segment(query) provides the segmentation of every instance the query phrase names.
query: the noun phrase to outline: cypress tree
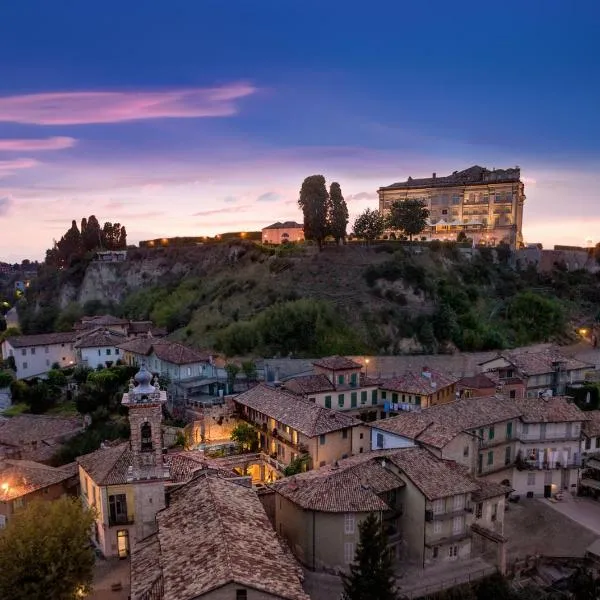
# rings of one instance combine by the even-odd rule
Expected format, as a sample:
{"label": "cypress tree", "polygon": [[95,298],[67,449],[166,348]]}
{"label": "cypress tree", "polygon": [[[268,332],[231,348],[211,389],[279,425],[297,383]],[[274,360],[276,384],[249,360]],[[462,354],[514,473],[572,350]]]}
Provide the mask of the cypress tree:
{"label": "cypress tree", "polygon": [[330,185],[329,200],[329,209],[328,220],[329,232],[335,239],[338,244],[346,237],[346,230],[349,216],[348,212],[347,205],[342,194],[340,183],[334,182]]}
{"label": "cypress tree", "polygon": [[299,198],[298,203],[303,212],[304,218],[304,235],[307,240],[313,240],[317,243],[320,251],[324,240],[328,232],[328,218],[329,196],[326,188],[325,179],[322,175],[313,175],[306,178],[302,185]]}

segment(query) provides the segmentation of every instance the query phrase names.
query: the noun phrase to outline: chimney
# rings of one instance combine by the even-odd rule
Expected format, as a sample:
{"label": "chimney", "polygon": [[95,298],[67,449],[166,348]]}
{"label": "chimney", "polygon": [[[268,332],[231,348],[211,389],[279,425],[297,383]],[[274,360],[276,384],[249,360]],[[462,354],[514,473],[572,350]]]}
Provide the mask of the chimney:
{"label": "chimney", "polygon": [[437,173],[433,172],[432,177],[434,179],[436,179],[436,174]]}

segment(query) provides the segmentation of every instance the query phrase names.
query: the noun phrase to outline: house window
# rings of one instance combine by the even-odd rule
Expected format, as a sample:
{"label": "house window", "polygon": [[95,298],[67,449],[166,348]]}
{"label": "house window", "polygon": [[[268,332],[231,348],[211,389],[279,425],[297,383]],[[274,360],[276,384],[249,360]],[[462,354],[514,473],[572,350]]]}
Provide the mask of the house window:
{"label": "house window", "polygon": [[347,429],[343,429],[342,432],[342,437],[343,439],[347,439],[348,435],[348,431]]}
{"label": "house window", "polygon": [[98,349],[98,356],[101,356],[101,349]]}
{"label": "house window", "polygon": [[384,400],[388,399],[387,398],[387,392],[385,391],[381,391],[381,398]]}
{"label": "house window", "polygon": [[516,390],[510,390],[509,393],[509,398],[514,399],[516,398]]}
{"label": "house window", "polygon": [[26,369],[28,368],[28,364],[27,362],[23,362],[23,367],[21,368]]}
{"label": "house window", "polygon": [[511,462],[511,447],[509,446],[508,445],[505,449],[505,465],[509,465]]}
{"label": "house window", "polygon": [[535,472],[529,472],[527,475],[527,485],[530,486],[535,486]]}
{"label": "house window", "polygon": [[454,511],[461,510],[464,508],[464,496],[460,495],[457,495],[453,497],[453,509]]}
{"label": "house window", "polygon": [[319,441],[320,445],[325,445],[326,440],[326,436],[324,435],[320,435],[319,437]]}
{"label": "house window", "polygon": [[468,457],[469,455],[469,447],[467,444],[463,449],[463,457]]}
{"label": "house window", "polygon": [[111,349],[109,348],[106,349],[106,354],[107,356],[112,354]]}
{"label": "house window", "polygon": [[24,504],[23,498],[21,497],[17,498],[13,501],[13,509],[16,510],[22,508]]}
{"label": "house window", "polygon": [[493,426],[489,428],[488,434],[488,438],[489,440],[493,440],[495,436],[495,429]]}
{"label": "house window", "polygon": [[421,405],[421,396],[417,395],[415,397],[415,404],[419,406]]}
{"label": "house window", "polygon": [[345,407],[344,406],[344,394],[339,394],[338,397],[338,406],[341,408]]}
{"label": "house window", "polygon": [[453,534],[459,534],[463,532],[464,524],[464,517],[462,516],[458,516],[453,518]]}
{"label": "house window", "polygon": [[397,403],[398,401],[398,394],[396,393],[392,393],[392,401],[393,403]]}
{"label": "house window", "polygon": [[481,519],[483,514],[483,503],[478,503],[476,506],[476,513],[475,515],[476,519]]}
{"label": "house window", "polygon": [[494,453],[493,451],[489,451],[487,455],[487,465],[489,466],[493,465],[494,457]]}
{"label": "house window", "polygon": [[371,397],[372,405],[377,405],[378,401],[377,390],[372,390]]}
{"label": "house window", "polygon": [[344,383],[344,375],[338,375],[338,385],[343,385]]}
{"label": "house window", "polygon": [[367,400],[367,391],[361,391],[361,404],[366,404]]}
{"label": "house window", "polygon": [[123,524],[127,523],[127,501],[126,494],[109,495],[109,522],[111,525],[118,524]]}
{"label": "house window", "polygon": [[120,354],[120,352],[119,348],[115,348],[115,354],[118,355]]}
{"label": "house window", "polygon": [[34,355],[35,355],[35,349],[36,351],[35,347],[32,347],[31,350],[31,354]]}
{"label": "house window", "polygon": [[27,353],[25,348],[23,350],[22,348],[21,354],[22,352],[22,356],[26,356]]}
{"label": "house window", "polygon": [[147,422],[142,424],[141,429],[141,452],[149,452],[153,450],[152,436],[151,425]]}
{"label": "house window", "polygon": [[247,600],[248,596],[247,595],[247,590],[243,589],[240,589],[236,590],[236,600]]}
{"label": "house window", "polygon": [[354,558],[354,543],[352,542],[346,542],[344,545],[344,559],[346,564],[349,564],[353,562]]}
{"label": "house window", "polygon": [[492,521],[496,521],[497,520],[498,512],[498,504],[496,503],[495,502],[492,506],[492,512],[491,519]]}
{"label": "house window", "polygon": [[454,558],[457,557],[458,553],[458,546],[454,545],[449,547],[449,556],[450,558]]}
{"label": "house window", "polygon": [[591,449],[591,438],[587,438],[585,442],[585,449],[587,450]]}
{"label": "house window", "polygon": [[384,448],[384,435],[381,433],[377,433],[376,436],[376,447],[381,449]]}
{"label": "house window", "polygon": [[49,367],[50,365],[50,360],[48,359],[46,359],[46,366]]}
{"label": "house window", "polygon": [[331,409],[331,404],[332,398],[330,395],[326,395],[328,396],[325,396],[325,406],[326,408]]}
{"label": "house window", "polygon": [[600,437],[596,437],[596,448],[600,448]]}
{"label": "house window", "polygon": [[47,355],[49,352],[49,347],[47,346],[45,346],[44,350]]}
{"label": "house window", "polygon": [[356,387],[357,383],[357,375],[356,373],[352,373],[350,379],[350,383],[352,387]]}
{"label": "house window", "polygon": [[437,535],[442,533],[442,521],[437,520],[439,521],[433,521],[433,533]]}
{"label": "house window", "polygon": [[513,424],[512,422],[508,422],[506,426],[506,439],[510,439],[512,438]]}
{"label": "house window", "polygon": [[187,367],[187,375],[188,377],[192,375],[192,371],[191,367]]}
{"label": "house window", "polygon": [[522,427],[522,433],[526,435],[529,433],[529,425],[526,423],[524,423]]}
{"label": "house window", "polygon": [[432,558],[436,559],[437,557],[438,559],[439,552],[439,548],[438,546],[434,546],[432,549]]}
{"label": "house window", "polygon": [[353,408],[357,406],[357,392],[351,392],[351,407],[353,407]]}
{"label": "house window", "polygon": [[444,499],[436,499],[433,503],[433,510],[434,514],[442,514],[444,511]]}
{"label": "house window", "polygon": [[355,533],[355,515],[352,513],[346,513],[344,519],[344,530],[345,534],[349,535]]}

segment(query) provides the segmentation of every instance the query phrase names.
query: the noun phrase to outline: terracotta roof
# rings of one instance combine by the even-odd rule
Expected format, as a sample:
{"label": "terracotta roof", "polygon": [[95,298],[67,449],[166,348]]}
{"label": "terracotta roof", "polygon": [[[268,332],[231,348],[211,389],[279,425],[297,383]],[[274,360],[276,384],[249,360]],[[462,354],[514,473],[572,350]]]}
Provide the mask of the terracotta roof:
{"label": "terracotta roof", "polygon": [[513,491],[513,488],[482,478],[477,478],[475,481],[479,489],[473,493],[471,498],[473,502],[477,503],[491,498],[503,496]]}
{"label": "terracotta roof", "polygon": [[427,371],[409,372],[400,377],[383,380],[379,384],[381,389],[396,392],[421,395],[427,396],[456,383],[458,378],[450,375],[428,369]]}
{"label": "terracotta roof", "polygon": [[532,376],[552,373],[555,369],[553,365],[559,361],[562,365],[562,369],[567,370],[595,369],[594,365],[561,354],[557,349],[550,348],[537,352],[503,353],[499,355],[507,360],[523,373],[528,376]]}
{"label": "terracotta roof", "polygon": [[340,356],[332,356],[319,359],[313,362],[313,365],[318,367],[335,371],[340,370],[353,370],[362,368],[362,365],[348,358]]}
{"label": "terracotta roof", "polygon": [[[128,468],[133,464],[133,457],[129,441],[117,445],[101,448],[89,454],[77,458],[77,462],[86,472],[97,485],[121,485],[127,483]],[[203,455],[197,452],[183,452],[165,454],[165,462],[169,469],[170,476],[168,483],[182,483],[190,480],[195,472],[202,469],[205,462]]]}
{"label": "terracotta roof", "polygon": [[13,348],[20,348],[38,346],[45,346],[68,343],[74,343],[76,340],[76,332],[71,331],[69,332],[62,332],[42,334],[8,337],[7,340]]}
{"label": "terracotta roof", "polygon": [[484,374],[479,374],[469,377],[464,377],[457,381],[457,386],[462,388],[475,389],[480,389],[495,388],[496,384],[490,377]]}
{"label": "terracotta roof", "polygon": [[[144,542],[139,563],[137,551],[132,554],[132,575],[148,583],[161,576],[164,589],[164,600],[193,600],[231,583],[247,587],[285,600],[311,600],[302,589],[299,566],[283,549],[256,494],[252,489],[222,478],[210,476],[197,478],[171,495],[169,506],[157,514],[158,533],[158,547],[152,538]],[[133,600],[139,599],[144,591],[137,581],[132,581]]]}
{"label": "terracotta roof", "polygon": [[88,326],[97,326],[120,325],[126,325],[130,322],[126,319],[119,318],[111,315],[105,314],[107,315],[85,316],[80,319],[81,324]]}
{"label": "terracotta roof", "polygon": [[120,334],[104,328],[97,328],[81,335],[74,346],[77,348],[90,348],[115,347],[124,342],[126,338],[125,334]]}
{"label": "terracotta roof", "polygon": [[130,335],[135,335],[146,334],[149,332],[155,337],[161,337],[167,335],[167,330],[164,328],[157,327],[150,321],[130,321],[127,330]]}
{"label": "terracotta roof", "polygon": [[163,339],[155,339],[151,336],[142,336],[123,343],[118,346],[122,350],[131,352],[137,354],[148,356],[153,353],[161,360],[174,364],[182,365],[203,362],[209,362],[210,358],[208,354],[201,353],[180,343],[170,341]]}
{"label": "terracotta roof", "polygon": [[312,375],[307,375],[295,377],[288,379],[283,383],[283,387],[290,392],[299,395],[307,395],[315,393],[320,393],[330,391],[335,391],[335,387],[325,374],[310,374]]}
{"label": "terracotta roof", "polygon": [[160,566],[160,546],[159,539],[157,534],[153,534],[148,537],[136,543],[132,555],[130,563],[131,573],[131,598],[134,600],[141,600],[142,597],[147,598],[154,598],[157,600],[164,600],[164,596],[161,594],[153,596],[149,593],[156,584],[163,585],[162,576],[162,572]]}
{"label": "terracotta roof", "polygon": [[556,396],[547,398],[521,398],[514,400],[521,413],[523,422],[530,423],[542,423],[574,422],[587,420],[586,412],[581,411],[571,399],[566,397]]}
{"label": "terracotta roof", "polygon": [[286,228],[284,229],[298,228],[303,229],[304,227],[303,225],[298,223],[294,221],[287,221],[283,222],[277,222],[263,228],[263,230],[268,229],[279,229]]}
{"label": "terracotta roof", "polygon": [[582,430],[584,434],[588,437],[595,437],[600,436],[600,410],[594,410],[592,411],[586,411],[585,414],[588,420],[584,422]]}
{"label": "terracotta roof", "polygon": [[55,416],[23,414],[0,420],[0,444],[16,446],[58,438],[66,439],[77,433],[83,429],[83,423],[81,419],[74,417],[68,418]]}
{"label": "terracotta roof", "polygon": [[491,424],[511,420],[519,417],[521,413],[514,400],[501,397],[489,397],[485,398],[465,398],[448,403],[430,407],[418,412],[407,412],[400,415],[372,423],[373,427],[394,433],[436,448],[442,448],[461,432],[471,430]]}
{"label": "terracotta roof", "polygon": [[[0,488],[0,501],[5,502],[21,497],[36,491],[62,482],[75,476],[71,468],[57,468],[27,460],[18,460],[6,459],[0,462],[0,480],[3,484]],[[8,483],[8,488],[3,486]]]}
{"label": "terracotta roof", "polygon": [[235,402],[258,411],[270,417],[283,424],[288,426],[309,437],[314,437],[331,432],[362,424],[362,422],[346,414],[321,407],[311,402],[304,400],[281,389],[264,384],[259,384],[253,388],[234,397]]}
{"label": "terracotta roof", "polygon": [[278,493],[304,509],[325,512],[357,512],[384,511],[391,509],[377,494],[404,487],[404,482],[395,474],[381,466],[378,453],[369,452],[339,461],[337,465],[331,465],[280,480],[270,485]]}

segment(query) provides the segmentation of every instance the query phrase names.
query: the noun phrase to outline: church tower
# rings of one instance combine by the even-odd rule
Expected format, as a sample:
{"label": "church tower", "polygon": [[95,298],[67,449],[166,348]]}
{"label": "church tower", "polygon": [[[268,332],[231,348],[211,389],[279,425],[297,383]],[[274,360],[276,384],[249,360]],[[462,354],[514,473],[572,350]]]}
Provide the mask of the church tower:
{"label": "church tower", "polygon": [[165,482],[169,477],[169,470],[163,459],[162,420],[162,408],[166,401],[166,391],[160,389],[157,381],[152,382],[152,375],[143,365],[130,384],[128,392],[123,395],[122,404],[128,407],[131,433],[130,441],[131,451],[131,463],[128,467],[127,482],[134,486],[136,540],[141,540],[156,531],[155,517],[157,512],[165,507]]}

